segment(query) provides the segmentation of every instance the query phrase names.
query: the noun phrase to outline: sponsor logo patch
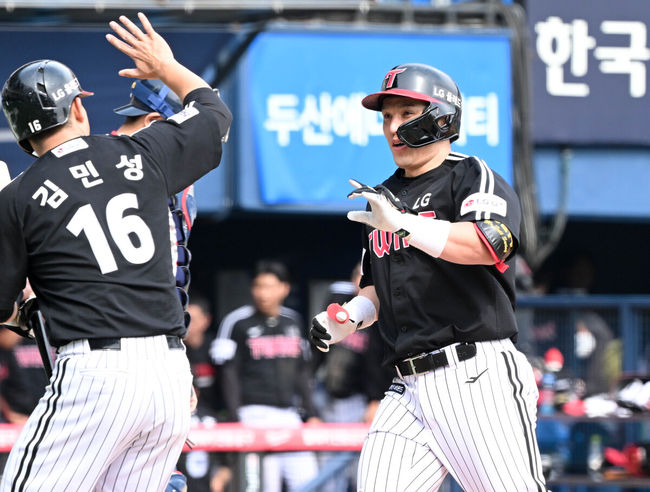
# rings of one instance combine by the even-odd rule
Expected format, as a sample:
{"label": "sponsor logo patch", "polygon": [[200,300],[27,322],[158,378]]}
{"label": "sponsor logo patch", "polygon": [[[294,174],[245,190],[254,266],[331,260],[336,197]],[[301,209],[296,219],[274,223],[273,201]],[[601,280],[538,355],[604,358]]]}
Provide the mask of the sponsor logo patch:
{"label": "sponsor logo patch", "polygon": [[53,149],[51,152],[58,158],[62,157],[76,151],[88,148],[88,144],[81,138],[78,138],[68,141]]}
{"label": "sponsor logo patch", "polygon": [[191,118],[200,113],[196,107],[188,106],[178,113],[168,118],[168,120],[174,120],[177,124],[181,124]]}
{"label": "sponsor logo patch", "polygon": [[471,212],[480,212],[493,213],[505,217],[507,212],[507,202],[502,198],[496,195],[487,193],[474,193],[465,199],[461,206],[461,216]]}

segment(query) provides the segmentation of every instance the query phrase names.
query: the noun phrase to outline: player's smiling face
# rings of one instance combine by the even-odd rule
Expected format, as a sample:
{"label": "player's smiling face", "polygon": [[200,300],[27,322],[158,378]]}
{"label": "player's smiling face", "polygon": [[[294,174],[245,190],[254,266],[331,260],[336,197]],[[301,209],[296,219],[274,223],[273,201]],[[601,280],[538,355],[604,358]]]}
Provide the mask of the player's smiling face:
{"label": "player's smiling face", "polygon": [[402,96],[388,96],[383,100],[381,113],[383,117],[383,131],[392,153],[396,165],[404,170],[406,176],[411,177],[417,176],[436,167],[444,160],[450,149],[449,141],[447,140],[437,142],[417,148],[408,147],[405,143],[400,140],[397,134],[397,129],[404,123],[421,115],[428,105],[426,102]]}

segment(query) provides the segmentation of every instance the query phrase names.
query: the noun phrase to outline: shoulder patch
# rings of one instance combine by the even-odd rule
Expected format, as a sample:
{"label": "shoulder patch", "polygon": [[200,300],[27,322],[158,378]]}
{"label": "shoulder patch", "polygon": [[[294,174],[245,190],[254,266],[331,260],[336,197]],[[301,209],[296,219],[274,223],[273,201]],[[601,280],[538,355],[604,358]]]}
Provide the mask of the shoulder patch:
{"label": "shoulder patch", "polygon": [[82,150],[88,148],[88,144],[81,138],[77,138],[66,142],[51,150],[52,154],[59,158],[79,150]]}
{"label": "shoulder patch", "polygon": [[493,213],[505,217],[507,214],[507,202],[502,198],[497,195],[489,193],[473,193],[464,200],[461,205],[460,212],[461,216],[473,212],[483,212],[488,214]]}
{"label": "shoulder patch", "polygon": [[181,124],[191,118],[195,116],[199,113],[198,109],[192,106],[188,106],[179,112],[168,118],[168,120],[174,121],[178,124]]}

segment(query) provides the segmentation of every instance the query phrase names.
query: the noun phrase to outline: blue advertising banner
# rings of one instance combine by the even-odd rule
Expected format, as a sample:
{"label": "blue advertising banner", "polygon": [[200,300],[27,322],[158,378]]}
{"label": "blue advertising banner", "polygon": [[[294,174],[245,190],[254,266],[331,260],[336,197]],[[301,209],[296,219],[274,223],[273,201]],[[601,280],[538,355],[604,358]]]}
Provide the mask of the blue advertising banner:
{"label": "blue advertising banner", "polygon": [[238,125],[240,135],[238,151],[239,200],[245,208],[266,208],[331,212],[365,206],[362,200],[348,201],[345,196],[352,189],[348,182],[349,177],[373,185],[383,181],[396,169],[383,134],[380,113],[363,108],[360,101],[364,96],[379,89],[385,73],[399,63],[416,62],[430,64],[448,73],[457,82],[463,95],[461,138],[451,147],[458,152],[480,156],[496,171],[512,183],[511,80],[510,44],[506,31],[493,31],[472,35],[456,32],[443,34],[331,31],[301,32],[276,30],[260,34],[251,45],[239,72],[240,87]]}
{"label": "blue advertising banner", "polygon": [[533,137],[536,143],[603,144],[650,145],[648,101],[648,83],[647,70],[650,53],[648,45],[648,25],[650,21],[650,2],[635,0],[589,0],[587,8],[585,0],[546,0],[528,2],[529,29],[532,41]]}

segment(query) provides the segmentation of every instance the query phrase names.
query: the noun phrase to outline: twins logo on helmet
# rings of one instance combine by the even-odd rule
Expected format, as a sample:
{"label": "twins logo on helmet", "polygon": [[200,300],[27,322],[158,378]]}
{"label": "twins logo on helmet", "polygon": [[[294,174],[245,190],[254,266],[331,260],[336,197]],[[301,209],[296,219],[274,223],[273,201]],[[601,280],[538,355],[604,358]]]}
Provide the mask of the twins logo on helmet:
{"label": "twins logo on helmet", "polygon": [[397,96],[407,97],[417,100],[427,102],[428,106],[420,116],[409,121],[400,126],[397,132],[399,138],[410,147],[419,147],[443,140],[455,141],[459,137],[462,100],[460,92],[455,82],[445,73],[427,65],[415,63],[411,63],[396,66],[387,73],[382,82],[381,91],[367,96],[362,100],[362,104],[370,110],[381,111],[384,97]]}

